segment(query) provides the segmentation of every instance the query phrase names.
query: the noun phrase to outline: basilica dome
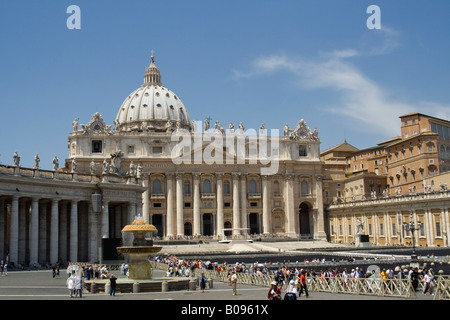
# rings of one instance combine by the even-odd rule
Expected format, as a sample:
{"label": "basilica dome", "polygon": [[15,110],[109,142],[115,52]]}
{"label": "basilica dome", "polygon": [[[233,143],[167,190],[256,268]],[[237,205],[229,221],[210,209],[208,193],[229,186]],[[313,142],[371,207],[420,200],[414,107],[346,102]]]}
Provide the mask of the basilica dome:
{"label": "basilica dome", "polygon": [[191,129],[191,123],[185,106],[176,94],[162,85],[160,73],[154,62],[154,56],[151,56],[152,61],[150,65],[146,70],[144,78],[144,84],[127,97],[121,106],[115,120],[115,131],[154,131],[158,132],[172,130],[176,128]]}

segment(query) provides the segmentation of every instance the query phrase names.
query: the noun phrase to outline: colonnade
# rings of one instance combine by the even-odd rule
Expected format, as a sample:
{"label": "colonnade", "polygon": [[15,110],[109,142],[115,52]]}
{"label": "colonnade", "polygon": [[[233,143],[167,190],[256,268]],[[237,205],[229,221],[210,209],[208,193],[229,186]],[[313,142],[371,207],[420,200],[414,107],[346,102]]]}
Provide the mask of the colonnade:
{"label": "colonnade", "polygon": [[96,212],[90,199],[43,198],[14,195],[5,195],[0,197],[0,258],[16,265],[52,264],[57,262],[78,261],[99,261],[99,249],[102,238],[121,237],[121,229],[127,224],[131,223],[136,215],[137,207],[136,203],[117,203],[104,201],[100,212]]}

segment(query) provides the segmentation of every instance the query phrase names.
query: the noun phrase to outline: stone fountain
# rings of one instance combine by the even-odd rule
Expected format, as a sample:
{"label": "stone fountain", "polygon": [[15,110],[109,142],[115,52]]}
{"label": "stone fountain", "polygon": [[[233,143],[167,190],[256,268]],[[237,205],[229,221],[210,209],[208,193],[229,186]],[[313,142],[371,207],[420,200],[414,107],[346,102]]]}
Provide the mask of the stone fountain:
{"label": "stone fountain", "polygon": [[163,248],[161,247],[149,245],[145,237],[158,230],[152,224],[146,224],[142,217],[136,217],[136,218],[131,225],[127,225],[121,230],[124,237],[128,234],[133,234],[133,239],[132,246],[117,247],[117,250],[121,253],[129,257],[129,279],[134,280],[147,280],[152,279],[151,264],[150,266],[149,256],[158,252]]}

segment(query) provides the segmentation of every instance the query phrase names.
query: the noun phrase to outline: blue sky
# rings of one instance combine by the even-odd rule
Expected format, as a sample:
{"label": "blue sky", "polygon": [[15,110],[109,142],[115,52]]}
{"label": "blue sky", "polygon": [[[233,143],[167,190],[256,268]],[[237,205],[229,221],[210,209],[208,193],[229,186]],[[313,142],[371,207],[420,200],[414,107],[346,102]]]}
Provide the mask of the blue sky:
{"label": "blue sky", "polygon": [[[2,0],[0,6],[0,164],[12,164],[12,155],[16,150],[21,156],[21,166],[31,167],[36,153],[40,156],[42,169],[51,169],[53,156],[58,156],[61,164],[68,157],[67,138],[72,129],[72,121],[78,117],[81,124],[87,124],[95,112],[100,112],[108,125],[112,123],[124,99],[142,84],[145,69],[150,63],[151,50],[155,50],[156,64],[161,70],[163,84],[178,95],[188,110],[191,119],[200,120],[210,117],[227,127],[229,123],[243,122],[246,128],[258,128],[262,122],[267,129],[283,129],[286,122],[293,128],[300,119],[305,119],[309,127],[318,129],[322,151],[346,140],[358,148],[367,148],[399,134],[400,126],[399,116],[411,112],[419,112],[450,120],[450,21],[450,1],[442,0],[425,1],[327,0],[302,1],[298,0],[159,1],[43,0],[38,1]],[[70,30],[66,27],[67,7],[77,4],[81,10],[81,30]],[[381,12],[381,30],[371,30],[366,27],[368,5],[379,5]]]}

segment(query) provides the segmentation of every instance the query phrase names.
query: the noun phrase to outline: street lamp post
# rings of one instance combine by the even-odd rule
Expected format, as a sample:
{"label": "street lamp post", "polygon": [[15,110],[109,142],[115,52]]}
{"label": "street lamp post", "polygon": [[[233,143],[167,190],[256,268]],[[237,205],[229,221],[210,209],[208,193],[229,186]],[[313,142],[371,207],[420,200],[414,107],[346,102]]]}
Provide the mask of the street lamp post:
{"label": "street lamp post", "polygon": [[416,223],[413,220],[413,215],[411,212],[409,222],[407,223],[403,223],[403,227],[404,227],[406,231],[410,231],[411,232],[412,242],[412,248],[411,263],[417,263],[418,261],[415,249],[415,237],[414,232],[420,229],[420,228],[422,224],[420,221]]}

